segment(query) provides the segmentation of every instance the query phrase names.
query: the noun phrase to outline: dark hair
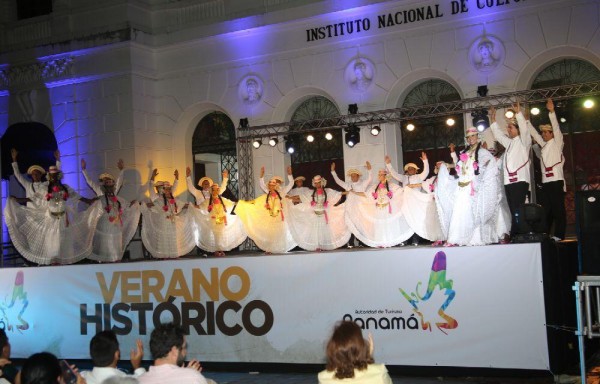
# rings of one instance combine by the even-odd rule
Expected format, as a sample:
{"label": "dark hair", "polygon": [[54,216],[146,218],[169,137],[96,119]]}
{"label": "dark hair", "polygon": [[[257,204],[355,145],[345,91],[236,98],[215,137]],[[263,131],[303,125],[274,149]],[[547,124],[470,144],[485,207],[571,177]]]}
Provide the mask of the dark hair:
{"label": "dark hair", "polygon": [[[316,189],[313,185],[313,191],[311,197],[313,202],[316,202],[315,197],[316,191],[317,193],[317,187]],[[325,188],[323,187],[321,187],[324,193],[324,202],[328,201],[327,200],[327,193]]]}
{"label": "dark hair", "polygon": [[24,363],[21,372],[21,384],[54,384],[58,383],[58,379],[62,374],[61,368],[58,360],[55,355],[48,352],[42,352],[31,355]]}
{"label": "dark hair", "polygon": [[369,350],[370,348],[368,343],[362,336],[361,328],[355,323],[351,321],[343,321],[337,324],[326,348],[327,362],[326,369],[329,371],[335,371],[335,379],[353,378],[355,375],[354,370],[365,370],[369,364],[374,362]]}
{"label": "dark hair", "polygon": [[182,327],[173,323],[167,323],[165,324],[161,324],[152,331],[149,344],[151,353],[154,359],[163,358],[167,356],[173,347],[180,349],[183,347],[184,341],[184,333]]}
{"label": "dark hair", "polygon": [[[270,204],[269,203],[270,192],[269,191],[266,195],[266,205]],[[275,189],[273,190],[275,191],[277,195],[281,202],[281,199],[282,201],[280,193]]]}
{"label": "dark hair", "polygon": [[98,333],[90,340],[90,356],[95,367],[109,367],[113,362],[115,354],[119,349],[119,345],[116,334],[110,330],[106,330]]}
{"label": "dark hair", "polygon": [[[481,142],[478,142],[475,149],[474,154],[475,152],[475,157],[474,161],[478,163],[479,163],[478,159],[479,155],[479,150],[481,146]],[[469,151],[470,147],[471,146],[467,146],[461,151],[461,155],[462,153],[466,153]],[[479,176],[480,170],[479,166],[478,168],[474,170],[474,174]]]}
{"label": "dark hair", "polygon": [[4,329],[0,329],[0,352],[7,344],[8,346],[8,337]]}

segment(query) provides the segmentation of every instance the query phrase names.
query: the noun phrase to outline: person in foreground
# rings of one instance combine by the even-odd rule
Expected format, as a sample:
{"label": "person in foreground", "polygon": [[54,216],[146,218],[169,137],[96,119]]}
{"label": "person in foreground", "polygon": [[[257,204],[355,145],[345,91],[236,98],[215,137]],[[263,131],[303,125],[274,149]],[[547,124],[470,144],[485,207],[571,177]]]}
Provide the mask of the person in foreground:
{"label": "person in foreground", "polygon": [[[118,339],[114,331],[110,330],[106,330],[98,333],[90,340],[90,355],[94,366],[91,371],[82,371],[81,374],[86,380],[88,384],[103,384],[105,380],[114,376],[123,377],[127,377],[126,373],[118,369],[117,366],[121,356]],[[143,357],[143,345],[141,340],[136,340],[136,348],[131,350],[130,358],[131,364],[134,370],[134,377],[137,377],[146,372],[141,366],[141,362]]]}
{"label": "person in foreground", "polygon": [[[21,370],[17,376],[15,383],[20,384],[66,384],[63,371],[57,357],[51,353],[46,352],[32,354],[24,363]],[[71,364],[70,368],[77,379],[76,384],[86,384],[86,380],[81,376],[75,366]]]}
{"label": "person in foreground", "polygon": [[150,348],[154,361],[154,365],[149,368],[148,372],[139,376],[138,380],[142,384],[207,384],[209,383],[201,373],[202,369],[200,362],[194,359],[185,365],[185,359],[187,355],[187,342],[183,330],[180,326],[173,323],[166,323],[158,326],[152,331],[150,339]]}
{"label": "person in foreground", "polygon": [[386,367],[382,364],[375,364],[373,357],[373,342],[370,334],[368,341],[363,338],[361,329],[356,323],[349,321],[342,321],[335,326],[333,334],[327,344],[326,349],[327,362],[325,370],[321,371],[318,375],[318,380],[320,384],[334,383],[339,382],[350,383],[373,384],[393,384]]}

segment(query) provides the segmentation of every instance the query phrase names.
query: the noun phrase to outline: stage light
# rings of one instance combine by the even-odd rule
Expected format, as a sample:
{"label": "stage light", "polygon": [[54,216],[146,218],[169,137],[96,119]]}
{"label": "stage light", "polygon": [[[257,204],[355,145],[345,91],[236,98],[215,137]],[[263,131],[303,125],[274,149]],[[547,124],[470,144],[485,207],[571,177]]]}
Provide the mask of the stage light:
{"label": "stage light", "polygon": [[406,129],[409,131],[413,131],[415,129],[415,125],[413,123],[409,123],[406,125]]}
{"label": "stage light", "polygon": [[454,126],[455,124],[455,120],[453,118],[449,118],[446,120],[446,124],[449,126]]}
{"label": "stage light", "polygon": [[[507,119],[511,119],[514,118],[515,114],[515,111],[512,109],[507,109],[505,112],[505,116]],[[539,111],[538,112],[539,114]]]}
{"label": "stage light", "polygon": [[328,140],[332,140],[333,136],[330,132],[328,132],[325,134],[325,138]]}
{"label": "stage light", "polygon": [[307,141],[312,143],[314,140],[314,136],[312,134],[308,134],[306,137],[306,139]]}
{"label": "stage light", "polygon": [[242,128],[247,128],[249,126],[249,122],[247,118],[241,118],[239,122],[239,126]]}
{"label": "stage light", "polygon": [[381,131],[381,128],[378,126],[373,126],[370,131],[373,136],[378,136]]}
{"label": "stage light", "polygon": [[278,143],[278,139],[275,137],[271,138],[270,138],[268,143],[271,147],[275,147]]}
{"label": "stage light", "polygon": [[255,139],[252,143],[253,147],[256,149],[258,149],[262,144],[262,140],[260,139]]}
{"label": "stage light", "polygon": [[345,141],[348,146],[352,148],[353,147],[360,142],[360,128],[355,125],[351,125],[351,126],[345,128],[346,133],[345,134]]}
{"label": "stage light", "polygon": [[560,120],[561,123],[566,123],[567,121],[565,117],[561,117]]}
{"label": "stage light", "polygon": [[488,128],[490,124],[489,123],[488,113],[487,111],[482,109],[482,110],[472,112],[471,115],[473,119],[473,126],[476,127],[479,132],[483,132],[486,128]]}
{"label": "stage light", "polygon": [[531,115],[537,116],[538,114],[539,116],[540,110],[540,109],[536,107],[532,107],[530,111]]}
{"label": "stage light", "polygon": [[348,113],[354,115],[358,113],[358,108],[357,104],[349,104],[348,107]]}
{"label": "stage light", "polygon": [[290,154],[294,154],[296,150],[295,136],[286,136],[285,138],[284,136],[286,151]]}
{"label": "stage light", "polygon": [[537,204],[529,203],[527,204],[522,204],[519,208],[516,213],[519,217],[517,228],[513,229],[515,234],[513,237],[512,242],[518,243],[537,242],[543,241],[546,236],[544,233],[545,229],[545,213],[543,207]]}
{"label": "stage light", "polygon": [[584,108],[589,109],[593,108],[595,103],[594,102],[594,101],[590,99],[586,99],[583,104]]}
{"label": "stage light", "polygon": [[483,97],[487,96],[488,92],[488,88],[487,85],[480,85],[482,86],[478,86],[477,90],[477,94],[479,97]]}

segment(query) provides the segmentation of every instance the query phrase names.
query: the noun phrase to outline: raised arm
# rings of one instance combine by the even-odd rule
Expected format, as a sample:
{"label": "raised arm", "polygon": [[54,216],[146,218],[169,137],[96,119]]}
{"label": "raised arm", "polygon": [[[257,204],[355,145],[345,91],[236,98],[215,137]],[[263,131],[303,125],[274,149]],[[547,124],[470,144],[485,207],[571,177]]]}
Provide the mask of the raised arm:
{"label": "raised arm", "polygon": [[104,194],[102,190],[100,185],[90,178],[88,174],[86,169],[87,165],[85,160],[83,157],[81,160],[81,170],[86,182],[94,192],[97,196],[102,195]]}
{"label": "raised arm", "polygon": [[197,204],[198,204],[205,199],[201,191],[196,188],[191,178],[191,171],[190,167],[186,167],[186,182],[187,188],[189,193],[193,195],[195,199]]}
{"label": "raised arm", "polygon": [[527,121],[527,128],[534,141],[541,147],[545,146],[545,142],[541,136],[529,121]]}
{"label": "raised arm", "polygon": [[[505,134],[501,131],[496,120],[496,111],[495,107],[491,107],[488,114],[490,118],[491,122],[490,128],[495,137],[496,141],[500,142],[507,149],[512,140]],[[458,161],[455,161],[455,165],[456,163]]]}
{"label": "raised arm", "polygon": [[549,116],[550,120],[553,130],[554,140],[562,147],[564,144],[564,140],[562,132],[560,129],[559,123],[556,116],[554,105],[552,99],[548,99],[546,106],[549,112]]}
{"label": "raised arm", "polygon": [[58,150],[54,151],[55,163],[55,165],[59,171],[60,169],[61,171],[62,167],[60,159],[60,151],[57,149]]}
{"label": "raised arm", "polygon": [[288,166],[287,171],[287,176],[288,182],[283,191],[282,192],[282,196],[286,196],[289,192],[294,186],[294,179],[292,174],[292,170],[291,166]]}
{"label": "raised arm", "polygon": [[12,165],[14,175],[17,180],[25,189],[26,191],[32,184],[32,182],[30,181],[22,175],[18,167],[17,159],[18,151],[14,148],[11,149]]}
{"label": "raised arm", "polygon": [[179,173],[177,169],[175,169],[174,174],[174,181],[171,190],[174,197],[175,195],[175,193],[178,187],[179,177]]}
{"label": "raised arm", "polygon": [[333,177],[335,182],[346,191],[348,191],[352,188],[351,187],[350,183],[346,183],[346,182],[341,180],[337,175],[336,171],[335,170],[335,164],[336,163],[332,162],[331,167],[331,173]]}
{"label": "raised arm", "polygon": [[222,173],[222,182],[219,189],[219,193],[220,195],[224,193],[227,187],[228,183],[228,170],[224,169]]}
{"label": "raised arm", "polygon": [[264,181],[265,166],[262,166],[261,169],[259,181],[259,185],[261,189],[264,193],[268,193],[268,189]]}
{"label": "raised arm", "polygon": [[115,193],[118,193],[123,184],[124,172],[124,161],[120,158],[117,163],[117,166],[119,170],[119,175],[118,173],[117,179],[115,183]]}
{"label": "raised arm", "polygon": [[367,179],[361,183],[361,189],[366,190],[372,182],[373,178],[372,173],[372,167],[369,161],[366,161],[365,165],[367,170],[367,175],[368,173]]}
{"label": "raised arm", "polygon": [[421,160],[423,161],[423,170],[418,176],[421,181],[424,181],[427,177],[429,173],[430,169],[429,168],[429,164],[427,156],[425,152],[422,152]]}
{"label": "raised arm", "polygon": [[149,182],[148,180],[149,196],[150,200],[153,201],[157,199],[158,198],[158,194],[156,192],[154,187],[155,179],[158,174],[158,170],[156,169],[157,168],[153,169],[150,175]]}
{"label": "raised arm", "polygon": [[389,156],[386,156],[385,159],[386,167],[391,176],[398,181],[402,183],[403,183],[403,176],[405,175],[400,174],[394,170],[391,164],[391,160]]}
{"label": "raised arm", "polygon": [[527,127],[527,120],[523,113],[521,112],[520,107],[520,103],[517,103],[517,109],[516,117],[519,127],[519,134],[521,141],[524,146],[529,149],[532,143],[532,139],[529,131]]}

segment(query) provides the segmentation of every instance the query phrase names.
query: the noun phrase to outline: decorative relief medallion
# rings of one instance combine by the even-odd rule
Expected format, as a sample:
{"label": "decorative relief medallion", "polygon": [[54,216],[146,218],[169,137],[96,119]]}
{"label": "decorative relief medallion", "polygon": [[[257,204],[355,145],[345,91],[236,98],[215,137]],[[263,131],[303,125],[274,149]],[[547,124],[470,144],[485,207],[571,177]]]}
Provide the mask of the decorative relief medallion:
{"label": "decorative relief medallion", "polygon": [[491,72],[501,65],[505,57],[505,52],[504,47],[500,40],[492,36],[482,36],[474,41],[469,50],[469,61],[474,69],[480,72]]}
{"label": "decorative relief medallion", "polygon": [[350,62],[346,67],[345,72],[345,81],[352,90],[359,93],[365,92],[370,87],[374,80],[375,73],[374,72],[374,65],[370,60],[363,57],[358,57]]}
{"label": "decorative relief medallion", "polygon": [[238,95],[240,100],[246,104],[251,105],[257,103],[261,100],[263,93],[263,83],[261,79],[255,75],[246,75],[240,82],[238,86]]}

